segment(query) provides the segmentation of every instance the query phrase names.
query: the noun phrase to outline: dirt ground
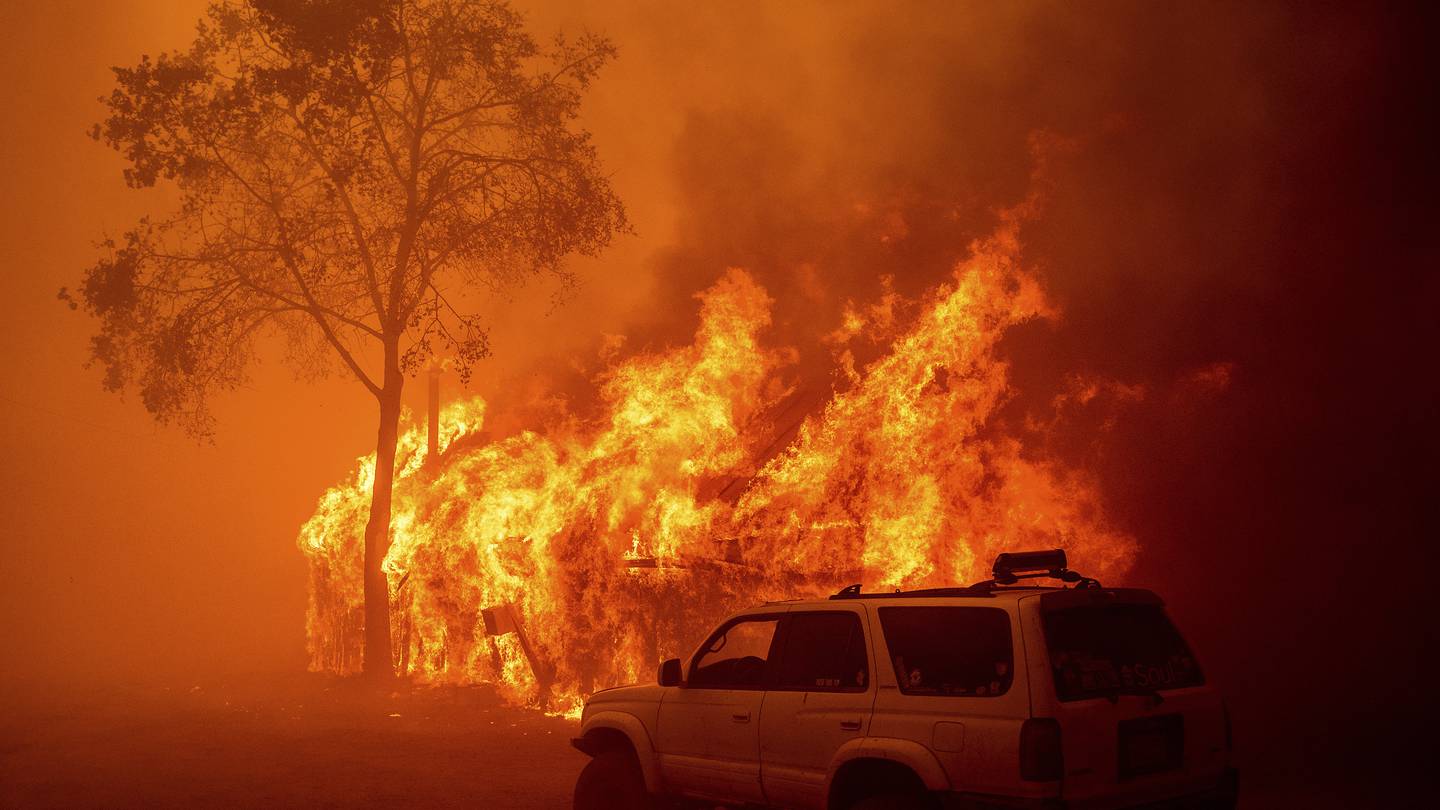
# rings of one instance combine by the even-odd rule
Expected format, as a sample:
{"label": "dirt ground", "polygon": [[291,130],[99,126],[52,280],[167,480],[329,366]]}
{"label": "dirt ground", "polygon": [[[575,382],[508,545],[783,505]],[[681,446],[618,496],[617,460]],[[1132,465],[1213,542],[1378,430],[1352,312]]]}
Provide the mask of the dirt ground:
{"label": "dirt ground", "polygon": [[[353,681],[300,674],[283,678],[141,688],[5,690],[0,720],[0,808],[387,808],[475,808],[479,810],[566,810],[574,781],[587,759],[568,745],[578,723],[506,706],[486,688],[402,688],[376,694]],[[1263,772],[1253,761],[1242,765],[1242,810],[1289,806],[1323,808],[1377,805],[1343,791]]]}
{"label": "dirt ground", "polygon": [[577,723],[505,706],[485,689],[430,689],[371,694],[351,684],[315,677],[297,677],[278,682],[251,682],[32,696],[0,718],[0,806],[7,808],[381,807],[567,809],[575,778],[587,759],[568,744]]}

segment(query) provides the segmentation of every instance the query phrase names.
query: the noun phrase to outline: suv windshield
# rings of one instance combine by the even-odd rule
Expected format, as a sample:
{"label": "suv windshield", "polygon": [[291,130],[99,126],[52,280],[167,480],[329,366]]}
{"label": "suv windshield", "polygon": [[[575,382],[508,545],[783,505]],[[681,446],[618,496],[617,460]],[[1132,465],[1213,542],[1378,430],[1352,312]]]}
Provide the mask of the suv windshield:
{"label": "suv windshield", "polygon": [[1071,701],[1135,691],[1154,691],[1201,685],[1204,681],[1199,667],[1185,642],[1159,604],[1109,603],[1071,606],[1044,612],[1043,624],[1057,695],[1061,701]]}

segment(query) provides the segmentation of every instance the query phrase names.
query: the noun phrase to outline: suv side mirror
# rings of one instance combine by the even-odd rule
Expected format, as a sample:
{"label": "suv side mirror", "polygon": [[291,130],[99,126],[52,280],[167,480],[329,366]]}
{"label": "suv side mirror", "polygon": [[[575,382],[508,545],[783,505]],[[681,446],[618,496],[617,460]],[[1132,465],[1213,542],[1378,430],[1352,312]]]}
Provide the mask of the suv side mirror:
{"label": "suv side mirror", "polygon": [[676,658],[664,660],[660,665],[658,675],[658,682],[660,686],[679,686],[682,680],[681,665],[680,659]]}

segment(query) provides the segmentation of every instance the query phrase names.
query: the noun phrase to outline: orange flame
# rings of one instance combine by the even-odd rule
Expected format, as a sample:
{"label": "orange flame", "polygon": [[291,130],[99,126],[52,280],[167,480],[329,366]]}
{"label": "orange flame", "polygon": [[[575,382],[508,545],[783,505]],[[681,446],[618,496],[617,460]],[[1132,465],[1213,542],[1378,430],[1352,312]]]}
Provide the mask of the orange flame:
{"label": "orange flame", "polygon": [[[400,439],[389,572],[397,670],[425,682],[490,682],[511,700],[571,713],[593,688],[647,678],[662,655],[680,654],[726,610],[763,599],[820,594],[859,580],[874,588],[964,583],[980,578],[999,550],[1063,546],[1080,569],[1102,578],[1123,575],[1135,548],[1133,540],[1108,528],[1096,485],[1083,472],[1028,458],[1017,440],[999,433],[991,418],[1007,396],[1007,365],[997,357],[997,342],[1015,324],[1053,315],[1036,280],[1020,266],[1018,230],[1023,208],[1004,213],[996,233],[975,243],[949,281],[913,303],[890,293],[864,312],[852,306],[831,338],[841,373],[825,405],[805,415],[806,391],[786,378],[793,353],[763,346],[772,301],[746,272],[734,268],[700,296],[700,324],[692,345],[617,362],[598,381],[604,421],[569,420],[488,443],[479,434],[486,407],[480,398],[453,404],[442,414],[442,463],[426,466],[423,427],[411,427]],[[362,458],[353,479],[326,492],[298,540],[310,563],[309,648],[312,668],[348,672],[359,669],[362,614],[361,552],[375,459]],[[889,347],[878,359],[857,370],[853,351],[863,338]]]}

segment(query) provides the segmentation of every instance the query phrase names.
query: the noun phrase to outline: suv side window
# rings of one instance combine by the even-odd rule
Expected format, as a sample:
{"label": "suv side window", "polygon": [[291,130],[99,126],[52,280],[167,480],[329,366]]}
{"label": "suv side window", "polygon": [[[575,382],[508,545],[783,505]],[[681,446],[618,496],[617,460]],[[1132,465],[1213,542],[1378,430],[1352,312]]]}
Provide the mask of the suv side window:
{"label": "suv side window", "polygon": [[900,690],[907,695],[994,697],[1008,692],[1013,676],[1013,647],[1009,613],[1001,609],[980,607],[922,606],[918,607],[881,607],[879,616]]}
{"label": "suv side window", "polygon": [[863,628],[857,614],[849,611],[808,612],[787,615],[782,652],[778,658],[773,689],[793,689],[815,691],[863,691],[868,683],[868,666]]}
{"label": "suv side window", "polygon": [[701,688],[758,689],[764,686],[767,665],[779,620],[775,617],[756,617],[735,622],[723,628],[712,637],[695,661],[687,686]]}

